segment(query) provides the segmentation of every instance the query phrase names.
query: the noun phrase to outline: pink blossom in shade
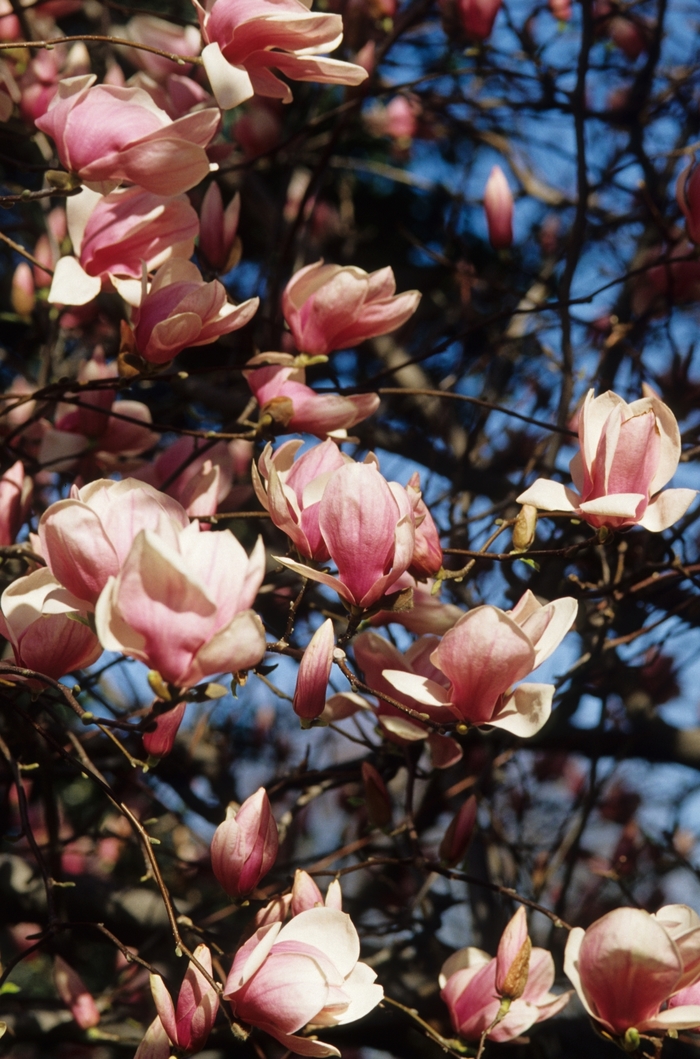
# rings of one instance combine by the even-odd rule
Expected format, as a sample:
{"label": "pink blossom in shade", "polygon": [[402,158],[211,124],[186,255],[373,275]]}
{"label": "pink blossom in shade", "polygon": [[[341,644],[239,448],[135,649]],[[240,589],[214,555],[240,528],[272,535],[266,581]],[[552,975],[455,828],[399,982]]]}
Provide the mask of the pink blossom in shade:
{"label": "pink blossom in shade", "polygon": [[[683,240],[671,248],[659,247],[651,249],[644,254],[643,263],[647,268],[633,281],[632,296],[632,308],[634,313],[640,316],[650,315],[663,315],[671,306],[689,303],[700,300],[700,262],[694,258],[695,249],[687,240]],[[661,258],[664,263],[654,264]]]}
{"label": "pink blossom in shade", "polygon": [[167,364],[185,348],[211,344],[220,337],[244,326],[254,316],[259,304],[259,298],[252,298],[236,306],[228,302],[225,288],[216,280],[206,284],[195,264],[181,258],[172,258],[164,263],[157,271],[147,293],[143,295],[140,304],[133,312],[134,338],[137,351],[144,360],[157,365]]}
{"label": "pink blossom in shade", "polygon": [[572,11],[571,0],[549,0],[549,7],[553,16],[560,21],[570,21],[572,16]]}
{"label": "pink blossom in shade", "polygon": [[457,0],[458,17],[464,32],[469,38],[480,41],[486,40],[492,32],[496,17],[501,7],[502,0]]}
{"label": "pink blossom in shade", "polygon": [[[215,1020],[219,1005],[218,992],[191,960],[180,988],[176,1008],[162,977],[151,974],[151,988],[158,1015],[170,1043],[187,1055],[200,1051],[204,1048]],[[206,945],[201,944],[193,951],[194,959],[212,976],[211,952]]]}
{"label": "pink blossom in shade", "polygon": [[586,929],[575,928],[570,932],[565,951],[564,969],[590,1016],[606,1031],[616,1037],[623,1037],[628,1029],[653,1032],[691,1028],[700,1025],[700,1005],[679,1005],[660,1010],[669,999],[697,979],[700,967],[700,917],[688,907],[675,905],[663,908],[655,915],[634,908],[618,908],[606,914]]}
{"label": "pink blossom in shade", "polygon": [[57,92],[60,78],[89,74],[90,58],[84,43],[80,42],[73,45],[69,50],[63,45],[58,45],[51,51],[42,50],[31,60],[18,83],[21,91],[20,110],[21,116],[27,123],[32,125],[46,113]]}
{"label": "pink blossom in shade", "polygon": [[340,1054],[334,1046],[297,1035],[305,1027],[317,1029],[349,1023],[362,1017],[375,1008],[383,996],[383,989],[375,983],[376,973],[365,964],[358,962],[360,947],[357,932],[349,916],[333,908],[311,908],[295,916],[283,927],[279,922],[260,928],[237,952],[225,986],[224,996],[230,1002],[234,1017],[263,1030],[295,1054],[317,1057]]}
{"label": "pink blossom in shade", "polygon": [[[690,1006],[700,1008],[700,982],[695,982],[694,984],[683,989],[668,999],[667,1007],[669,1010],[677,1007],[686,1007]],[[695,1032],[700,1032],[700,1023],[696,1026],[686,1028]]]}
{"label": "pink blossom in shade", "polygon": [[288,86],[275,75],[274,69],[290,80],[356,85],[367,79],[366,71],[353,64],[326,57],[323,53],[334,51],[342,41],[342,18],[335,14],[313,13],[299,0],[208,0],[205,7],[193,0],[205,43],[202,58],[214,94],[220,107],[225,110],[233,108],[255,94],[291,102],[292,94]]}
{"label": "pink blossom in shade", "polygon": [[404,324],[416,310],[421,296],[419,291],[408,291],[395,296],[396,283],[392,269],[388,267],[369,274],[354,266],[325,265],[321,260],[296,272],[286,286],[282,300],[283,313],[299,350],[310,355],[326,355],[336,350],[352,347],[369,338],[389,333]]}
{"label": "pink blossom in shade", "polygon": [[102,650],[97,638],[85,620],[89,607],[63,587],[45,567],[15,581],[4,591],[0,600],[0,632],[11,644],[16,664],[56,679],[74,670],[89,666],[99,658]]}
{"label": "pink blossom in shade", "polygon": [[428,577],[437,574],[442,567],[443,555],[437,528],[428,508],[422,498],[420,487],[420,474],[416,471],[411,478],[406,488],[413,505],[415,528],[415,542],[414,553],[408,573],[418,578]]}
{"label": "pink blossom in shade", "polygon": [[247,157],[254,158],[271,150],[280,142],[282,130],[282,122],[281,105],[279,101],[266,99],[262,97],[254,97],[247,105],[244,112],[233,127],[233,135]]}
{"label": "pink blossom in shade", "polygon": [[471,795],[460,807],[453,817],[444,834],[439,849],[440,860],[449,867],[453,867],[462,861],[465,856],[476,827],[478,804],[475,796]]}
{"label": "pink blossom in shade", "polygon": [[33,490],[33,483],[31,477],[27,476],[22,461],[18,459],[0,478],[0,546],[6,546],[14,543],[17,535],[28,514]]}
{"label": "pink blossom in shade", "polygon": [[[346,396],[330,393],[318,393],[306,385],[304,368],[295,367],[291,356],[284,354],[264,354],[260,356],[269,359],[273,356],[282,361],[243,372],[248,384],[260,407],[260,419],[284,433],[300,432],[309,433],[322,438],[348,429],[372,415],[379,405],[380,399],[375,393]],[[247,363],[250,365],[258,361],[257,357]]]}
{"label": "pink blossom in shade", "polygon": [[383,676],[393,688],[424,706],[447,706],[450,712],[462,722],[477,726],[486,724],[502,728],[520,737],[528,737],[539,731],[551,713],[553,686],[532,683],[518,684],[552,653],[572,626],[577,612],[577,603],[572,597],[563,597],[542,607],[529,590],[510,613],[491,606],[480,606],[465,614],[444,636],[430,657],[430,662],[442,675],[441,681],[398,670],[385,670]]}
{"label": "pink blossom in shade", "polygon": [[683,516],[698,493],[690,489],[671,489],[659,492],[675,473],[681,454],[681,441],[677,422],[671,410],[650,389],[644,397],[629,404],[611,390],[595,399],[590,389],[580,412],[578,427],[580,451],[570,463],[570,472],[578,493],[556,482],[540,478],[518,498],[518,503],[529,503],[541,510],[570,512],[596,528],[619,529],[639,524],[651,532],[661,532]]}
{"label": "pink blossom in shade", "polygon": [[156,195],[173,196],[192,188],[209,174],[210,168],[205,149],[219,128],[220,116],[218,109],[202,110],[173,121],[155,105],[151,97],[141,89],[95,84],[95,74],[62,79],[46,114],[36,121],[37,128],[53,138],[61,164],[94,190],[107,193],[124,181],[134,184]]}
{"label": "pink blossom in shade", "polygon": [[265,550],[259,538],[250,559],[231,532],[201,533],[197,521],[182,529],[169,519],[155,531],[143,529],[137,536],[117,576],[109,579],[96,605],[96,626],[102,646],[142,661],[175,687],[191,687],[209,675],[247,669],[259,663],[266,649],[263,625],[251,608],[265,572]]}
{"label": "pink blossom in shade", "polygon": [[258,498],[276,526],[285,532],[301,556],[325,563],[331,557],[319,528],[319,505],[325,489],[333,473],[350,461],[332,440],[328,439],[295,459],[296,453],[303,444],[301,440],[291,440],[283,444],[273,452],[271,444],[266,446],[257,465],[252,466],[253,485]]}
{"label": "pink blossom in shade", "polygon": [[[195,109],[211,108],[214,103],[213,97],[197,81],[181,74],[171,73],[162,83],[143,71],[139,71],[130,78],[125,87],[137,88],[146,92],[156,106],[174,121],[184,117]],[[215,142],[207,146],[206,151],[210,164],[220,160],[214,157],[220,146]]]}
{"label": "pink blossom in shade", "polygon": [[84,1030],[89,1029],[99,1024],[100,1020],[100,1014],[93,997],[87,989],[77,972],[64,960],[59,956],[55,956],[53,966],[53,976],[57,991],[62,1001],[70,1010],[78,1026]]}
{"label": "pink blossom in shade", "polygon": [[441,997],[447,1006],[455,1033],[464,1040],[478,1040],[485,1031],[488,1039],[500,1042],[516,1039],[533,1025],[553,1016],[565,1007],[571,996],[571,992],[555,995],[550,991],[556,977],[551,953],[541,948],[533,948],[529,956],[527,982],[521,996],[512,1001],[506,1015],[491,1028],[499,1013],[501,999],[496,989],[497,960],[481,950],[470,947],[454,953],[444,964],[439,978]]}
{"label": "pink blossom in shade", "polygon": [[[234,467],[234,461],[229,447],[222,441],[212,445],[189,436],[183,436],[159,454],[154,463],[135,471],[135,477],[165,492],[179,502],[190,517],[213,515],[231,490]],[[201,455],[196,454],[201,447]]]}
{"label": "pink blossom in shade", "polygon": [[697,163],[693,162],[679,174],[676,186],[676,194],[678,203],[685,217],[686,229],[688,236],[695,245],[700,244],[700,168]]}
{"label": "pink blossom in shade", "polygon": [[183,701],[162,712],[151,717],[142,736],[142,740],[145,752],[151,757],[159,759],[167,755],[172,751],[178,731],[185,714],[186,703]]}
{"label": "pink blossom in shade", "polygon": [[51,572],[75,596],[93,606],[110,578],[117,575],[125,562],[135,538],[141,530],[160,530],[166,522],[183,529],[190,524],[187,514],[176,501],[146,484],[130,479],[119,481],[102,479],[81,488],[72,487],[70,498],[50,505],[43,514],[39,524],[39,535],[43,555]]}
{"label": "pink blossom in shade", "polygon": [[[154,15],[142,14],[131,18],[123,28],[119,27],[115,32],[116,37],[125,37],[135,43],[150,46],[185,58],[197,56],[200,50],[200,35],[198,29],[193,26],[178,26]],[[171,74],[187,74],[191,68],[191,64],[179,65],[163,56],[135,48],[124,49],[128,54],[129,62],[144,71],[157,81],[164,83]]]}
{"label": "pink blossom in shade", "polygon": [[315,632],[305,649],[298,672],[293,701],[293,707],[296,714],[305,722],[313,720],[321,715],[325,707],[326,693],[334,658],[335,640],[332,619],[327,619]]}
{"label": "pink blossom in shade", "polygon": [[190,258],[194,249],[194,241],[199,229],[198,218],[186,195],[162,197],[132,186],[103,196],[85,188],[78,194],[69,198],[67,204],[68,226],[75,256],[63,256],[57,263],[48,299],[52,303],[83,305],[95,298],[101,289],[114,290],[113,279],[132,280],[131,290],[121,283],[119,293],[132,305],[140,301],[142,266],[144,260],[150,273],[170,257]]}
{"label": "pink blossom in shade", "polygon": [[240,194],[236,193],[224,211],[221,192],[217,183],[213,181],[205,193],[200,211],[200,228],[199,251],[209,266],[218,273],[226,272],[235,265],[240,254],[240,241],[236,239],[240,213]]}
{"label": "pink blossom in shade", "polygon": [[229,805],[225,821],[217,828],[211,843],[211,860],[213,873],[228,896],[237,901],[249,895],[274,865],[277,857],[279,843],[277,826],[266,791],[262,786],[237,809]]}
{"label": "pink blossom in shade", "polygon": [[171,1052],[171,1046],[158,1014],[147,1030],[135,1053],[134,1059],[169,1059]]}
{"label": "pink blossom in shade", "polygon": [[306,871],[297,869],[295,873],[291,896],[291,915],[295,916],[312,908],[325,907],[342,911],[342,893],[339,879],[332,880],[327,889],[325,901],[320,890],[313,878]]}
{"label": "pink blossom in shade", "polygon": [[[414,642],[404,654],[382,636],[366,630],[357,636],[353,644],[355,660],[369,687],[375,692],[383,694],[416,712],[416,702],[396,689],[384,676],[384,670],[400,671],[443,682],[444,678],[430,661],[430,655],[439,642],[436,637],[424,636]],[[434,768],[448,768],[462,758],[462,749],[454,739],[433,732],[416,718],[378,697],[376,710],[379,726],[385,738],[399,745],[426,741]],[[420,706],[419,711],[438,724],[445,723],[446,715],[443,705],[434,707]]]}
{"label": "pink blossom in shade", "polygon": [[336,471],[327,484],[319,505],[319,528],[331,558],[339,571],[335,577],[289,559],[278,558],[277,561],[300,574],[334,589],[349,607],[365,610],[377,603],[388,593],[410,564],[414,549],[415,529],[411,504],[405,489],[397,483],[385,481],[375,463],[349,463]]}
{"label": "pink blossom in shade", "polygon": [[34,282],[32,270],[27,262],[23,260],[15,269],[12,279],[10,297],[10,303],[14,312],[23,317],[31,316],[36,303]]}
{"label": "pink blossom in shade", "polygon": [[411,609],[392,611],[379,611],[370,618],[370,623],[374,626],[385,625],[395,623],[403,626],[418,636],[429,634],[442,635],[455,625],[465,611],[453,604],[441,602],[439,596],[434,590],[435,584],[434,580],[418,581],[408,571],[396,582],[395,587],[401,590],[412,589],[412,605]]}
{"label": "pink blossom in shade", "polygon": [[484,194],[484,207],[488,228],[490,243],[494,249],[505,249],[511,246],[513,241],[512,223],[513,217],[513,196],[504,173],[499,166],[494,166],[487,181]]}

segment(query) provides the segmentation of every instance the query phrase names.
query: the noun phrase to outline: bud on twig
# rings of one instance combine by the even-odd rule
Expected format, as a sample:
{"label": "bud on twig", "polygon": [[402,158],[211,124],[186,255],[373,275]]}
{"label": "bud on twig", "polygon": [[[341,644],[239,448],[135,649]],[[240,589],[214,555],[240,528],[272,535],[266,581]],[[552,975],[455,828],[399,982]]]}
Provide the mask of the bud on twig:
{"label": "bud on twig", "polygon": [[475,796],[471,795],[462,805],[453,818],[446,830],[439,848],[439,856],[444,864],[451,867],[459,863],[464,857],[472,838],[476,822],[477,810],[477,801]]}
{"label": "bud on twig", "polygon": [[521,508],[520,512],[517,517],[513,530],[512,539],[513,549],[516,551],[525,551],[531,546],[535,539],[537,523],[537,508],[530,504],[524,504]]}
{"label": "bud on twig", "polygon": [[390,796],[383,780],[376,768],[367,762],[363,762],[361,770],[365,793],[366,804],[370,822],[372,826],[380,829],[386,827],[392,820],[392,809]]}

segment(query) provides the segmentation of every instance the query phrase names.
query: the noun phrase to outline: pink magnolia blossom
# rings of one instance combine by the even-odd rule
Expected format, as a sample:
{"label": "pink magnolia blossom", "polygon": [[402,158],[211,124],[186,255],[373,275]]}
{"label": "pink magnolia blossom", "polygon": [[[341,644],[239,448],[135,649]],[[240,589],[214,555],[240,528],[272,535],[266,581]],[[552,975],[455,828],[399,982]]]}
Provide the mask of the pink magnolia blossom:
{"label": "pink magnolia blossom", "polygon": [[570,932],[565,951],[564,968],[589,1015],[605,1030],[616,1037],[623,1037],[628,1029],[657,1032],[690,1028],[700,1025],[700,1004],[680,1004],[661,1010],[668,1000],[694,982],[700,975],[700,917],[686,905],[672,905],[661,908],[655,915],[633,908],[617,908],[597,920],[588,929],[575,928]]}
{"label": "pink magnolia blossom", "polygon": [[[74,395],[81,401],[78,406],[63,402],[57,407],[55,425],[43,435],[39,452],[39,461],[50,470],[63,472],[79,468],[84,478],[93,477],[95,473],[119,469],[123,472],[130,470],[141,461],[135,458],[156,444],[160,436],[151,430],[151,412],[146,404],[128,399],[115,402],[116,388],[105,389],[82,391]],[[97,346],[90,360],[83,362],[78,373],[77,382],[82,383],[117,377],[116,363],[106,364],[102,349]]]}
{"label": "pink magnolia blossom", "polygon": [[162,197],[135,186],[102,196],[86,188],[67,200],[68,227],[75,256],[63,256],[57,263],[49,294],[49,302],[70,305],[83,305],[93,300],[102,289],[114,290],[113,279],[132,280],[131,289],[120,283],[120,293],[132,304],[139,301],[142,261],[151,272],[170,257],[189,258],[194,251],[194,240],[199,228],[198,218],[186,195]]}
{"label": "pink magnolia blossom", "polygon": [[259,538],[250,558],[231,532],[201,533],[197,521],[182,529],[173,520],[164,520],[155,532],[149,529],[139,531],[116,577],[110,576],[96,605],[96,627],[103,647],[143,661],[167,682],[177,687],[190,687],[211,674],[246,669],[258,663],[266,650],[263,625],[251,608],[265,571],[265,550]]}
{"label": "pink magnolia blossom", "polygon": [[[191,960],[181,985],[176,1008],[162,977],[151,974],[151,989],[161,1023],[169,1042],[188,1056],[203,1049],[215,1020],[219,1002],[217,992]],[[201,944],[194,951],[194,957],[211,976],[212,970],[211,952],[206,945]]]}
{"label": "pink magnolia blossom", "polygon": [[442,566],[443,554],[437,528],[428,508],[422,498],[420,487],[420,474],[416,471],[412,476],[406,488],[413,505],[415,528],[416,526],[414,552],[408,573],[418,578],[424,578],[438,573]]}
{"label": "pink magnolia blossom", "polygon": [[435,584],[434,580],[418,581],[408,571],[396,582],[394,587],[399,590],[410,588],[412,592],[412,605],[410,609],[391,611],[379,611],[371,617],[370,621],[373,626],[385,625],[393,623],[400,624],[418,636],[429,634],[442,635],[455,625],[465,612],[454,604],[441,602],[439,596],[434,590]]}
{"label": "pink magnolia blossom", "polygon": [[528,675],[552,653],[572,626],[577,612],[577,603],[572,597],[564,597],[542,606],[528,590],[511,612],[491,606],[480,606],[466,613],[444,637],[430,656],[430,661],[437,671],[433,679],[397,670],[385,670],[383,675],[393,688],[424,706],[445,707],[460,721],[477,726],[486,724],[504,729],[524,738],[538,732],[550,715],[554,686],[530,683],[514,685]]}
{"label": "pink magnolia blossom", "polygon": [[297,676],[293,702],[294,711],[305,723],[320,716],[323,712],[326,700],[326,692],[334,659],[335,641],[332,619],[327,619],[314,633],[304,651]]}
{"label": "pink magnolia blossom", "polygon": [[211,843],[211,860],[213,872],[223,889],[234,901],[238,901],[250,894],[274,865],[277,857],[279,843],[277,826],[266,791],[262,786],[237,809],[229,805],[225,821],[217,828]]}
{"label": "pink magnolia blossom", "polygon": [[494,249],[502,249],[510,247],[513,241],[512,223],[513,215],[513,196],[504,173],[499,166],[494,166],[487,181],[484,194],[484,207],[488,228],[490,243]]}
{"label": "pink magnolia blossom", "polygon": [[236,122],[233,128],[233,135],[247,157],[254,158],[271,150],[280,142],[283,124],[282,117],[282,105],[278,100],[255,97],[248,102],[243,114]]}
{"label": "pink magnolia blossom", "polygon": [[[140,14],[131,18],[126,25],[115,30],[115,35],[119,37],[125,36],[135,43],[150,46],[185,58],[197,56],[200,50],[200,33],[194,26],[178,26],[154,15]],[[173,74],[186,74],[191,68],[191,64],[179,65],[161,55],[131,47],[128,51],[129,62],[144,71],[157,81],[164,82]]]}
{"label": "pink magnolia blossom", "polygon": [[555,995],[550,991],[555,977],[553,958],[548,951],[540,948],[531,948],[527,962],[520,969],[521,994],[512,1000],[504,1017],[497,1021],[503,997],[498,988],[498,980],[507,955],[504,948],[513,949],[511,942],[523,941],[523,931],[527,939],[527,928],[520,916],[518,921],[509,923],[504,934],[508,945],[502,949],[499,944],[499,956],[491,959],[486,952],[470,947],[457,951],[444,963],[440,976],[441,996],[448,1007],[452,1024],[456,1033],[465,1040],[478,1040],[485,1031],[488,1039],[503,1042],[519,1037],[533,1025],[558,1013],[569,1001],[570,993]]}
{"label": "pink magnolia blossom", "polygon": [[480,41],[486,40],[492,32],[496,17],[502,4],[502,0],[457,0],[458,15],[463,31],[469,38]]}
{"label": "pink magnolia blossom", "polygon": [[[234,469],[234,459],[230,449],[224,442],[203,443],[191,436],[183,436],[160,453],[152,464],[146,465],[135,472],[135,477],[174,498],[192,518],[213,515],[221,503],[231,492]],[[201,447],[201,455],[196,454]]]}
{"label": "pink magnolia blossom", "polygon": [[678,203],[685,217],[687,235],[696,245],[700,243],[700,167],[694,162],[682,171],[677,179],[676,191]]}
{"label": "pink magnolia blossom", "polygon": [[200,229],[199,250],[209,267],[220,273],[226,272],[234,266],[240,257],[241,247],[237,234],[240,212],[240,194],[236,193],[224,211],[221,192],[217,183],[213,181],[204,195],[200,212]]}
{"label": "pink magnolia blossom", "polygon": [[337,470],[327,484],[319,505],[319,528],[331,558],[337,567],[338,575],[333,576],[286,558],[276,560],[303,576],[319,582],[335,590],[349,607],[367,610],[388,593],[410,564],[414,549],[415,531],[412,507],[405,489],[397,483],[384,480],[375,463],[350,463]]}
{"label": "pink magnolia blossom", "polygon": [[[425,678],[439,679],[441,675],[431,662],[430,656],[440,641],[434,636],[424,636],[414,642],[404,654],[386,639],[371,631],[364,631],[355,638],[353,645],[356,662],[370,688],[399,702],[415,712],[416,704],[412,698],[399,692],[385,677],[385,671],[400,671]],[[382,698],[378,698],[376,710],[380,729],[389,740],[400,745],[426,741],[434,767],[441,768],[449,767],[462,758],[462,749],[451,737],[441,735],[430,730],[416,717],[409,715]],[[419,711],[438,724],[445,723],[444,709],[440,706],[434,708],[421,706]]]}
{"label": "pink magnolia blossom", "polygon": [[336,350],[354,346],[367,339],[394,331],[409,319],[416,309],[421,296],[417,290],[395,295],[396,284],[392,269],[388,267],[369,274],[354,266],[327,265],[319,261],[295,273],[286,286],[282,301],[283,312],[299,350],[309,355],[326,355]]}
{"label": "pink magnolia blossom", "polygon": [[313,13],[299,0],[208,0],[205,8],[197,0],[193,0],[206,46],[201,54],[217,103],[224,110],[233,108],[256,93],[291,103],[292,95],[288,86],[274,74],[275,69],[291,80],[356,85],[367,79],[366,71],[356,65],[327,57],[322,54],[335,50],[342,41],[342,18],[337,14]]}
{"label": "pink magnolia blossom", "polygon": [[[700,982],[696,982],[692,985],[688,986],[669,998],[666,1008],[670,1009],[689,1006],[700,1007]],[[687,1027],[695,1032],[700,1032],[700,1022],[697,1026]]]}
{"label": "pink magnolia blossom", "polygon": [[572,17],[572,11],[571,0],[549,0],[549,7],[553,16],[560,21],[570,21]]}
{"label": "pink magnolia blossom", "polygon": [[244,372],[248,384],[260,407],[260,417],[283,432],[305,432],[321,437],[347,430],[372,415],[379,405],[379,396],[372,394],[344,396],[331,393],[318,393],[306,385],[304,369],[295,366],[293,356],[285,354],[262,354],[248,362],[248,366],[259,363],[262,358],[276,362]]}
{"label": "pink magnolia blossom", "polygon": [[158,1014],[148,1028],[135,1054],[134,1059],[169,1059],[171,1052],[171,1046]]}
{"label": "pink magnolia blossom", "polygon": [[210,167],[205,149],[217,131],[221,115],[216,108],[201,110],[173,121],[155,105],[151,97],[141,89],[95,84],[95,74],[62,79],[46,114],[37,120],[37,128],[53,137],[61,163],[91,188],[106,194],[125,180],[157,195],[171,196],[180,194],[196,185],[208,175]]}
{"label": "pink magnolia blossom", "polygon": [[159,759],[166,756],[172,751],[178,731],[185,713],[187,703],[183,701],[152,717],[142,736],[142,740],[145,751],[150,757]]}
{"label": "pink magnolia blossom", "polygon": [[291,440],[283,444],[273,452],[271,444],[266,446],[256,466],[252,465],[252,479],[256,495],[276,526],[285,532],[301,556],[321,562],[328,561],[330,555],[319,526],[319,505],[325,489],[333,473],[350,461],[332,440],[328,439],[308,450],[295,461],[295,454],[304,443],[300,440]]}
{"label": "pink magnolia blossom", "polygon": [[539,479],[517,499],[519,503],[528,503],[542,510],[571,512],[594,527],[623,528],[638,524],[652,532],[661,532],[683,516],[697,494],[692,489],[671,489],[659,492],[675,473],[681,453],[681,441],[677,422],[672,412],[653,391],[629,405],[611,390],[595,399],[590,389],[579,415],[578,428],[580,451],[571,462],[570,471],[578,493],[557,482]]}
{"label": "pink magnolia blossom", "polygon": [[317,1057],[341,1055],[333,1045],[297,1035],[304,1027],[319,1028],[341,1025],[357,1020],[375,1008],[383,996],[383,989],[375,983],[376,973],[365,964],[358,962],[360,947],[357,932],[348,915],[334,908],[318,907],[301,912],[283,926],[278,922],[262,927],[237,951],[223,994],[229,1001],[235,1017],[266,1032],[295,1054]]}
{"label": "pink magnolia blossom", "polygon": [[[201,85],[190,77],[171,72],[164,81],[157,80],[142,70],[130,77],[126,87],[139,89],[147,93],[157,107],[164,112],[174,121],[185,117],[193,111],[211,107],[215,102],[212,95]],[[205,150],[210,162],[210,169],[214,168],[211,163],[222,160],[216,156],[221,147],[221,143],[211,143]]]}
{"label": "pink magnolia blossom", "polygon": [[183,529],[190,524],[186,513],[176,501],[146,484],[130,479],[118,481],[102,479],[81,488],[72,487],[70,498],[50,505],[42,516],[39,525],[39,535],[43,555],[52,574],[73,594],[93,607],[109,578],[117,575],[125,562],[135,538],[142,529],[157,530],[167,521]]}
{"label": "pink magnolia blossom", "polygon": [[312,908],[325,907],[342,911],[342,893],[339,879],[332,880],[327,889],[325,901],[320,890],[313,878],[305,870],[297,869],[295,873],[291,896],[291,915],[295,916]]}
{"label": "pink magnolia blossom", "polygon": [[496,991],[500,997],[512,1000],[518,999],[522,994],[528,975],[525,973],[532,947],[528,932],[525,908],[520,906],[505,928],[498,946],[496,961]]}
{"label": "pink magnolia blossom", "polygon": [[29,124],[33,124],[46,113],[58,90],[59,82],[61,78],[85,75],[90,71],[90,56],[84,43],[78,42],[69,49],[64,45],[58,45],[51,51],[41,50],[30,62],[19,80],[19,87],[21,91],[20,112],[23,119]]}
{"label": "pink magnolia blossom", "polygon": [[453,867],[464,859],[476,827],[478,804],[475,796],[471,795],[460,807],[453,817],[444,834],[439,849],[440,860],[449,867]]}
{"label": "pink magnolia blossom", "polygon": [[27,476],[22,461],[18,459],[0,478],[0,546],[5,546],[13,544],[18,533],[27,516],[33,490],[33,483],[31,477]]}
{"label": "pink magnolia blossom", "polygon": [[181,258],[171,258],[158,269],[148,291],[144,277],[144,288],[139,306],[133,312],[133,329],[136,351],[149,363],[163,365],[168,363],[185,348],[210,344],[220,337],[244,326],[254,316],[259,304],[259,298],[252,298],[236,306],[228,302],[225,288],[216,280],[206,284],[195,264]]}
{"label": "pink magnolia blossom", "polygon": [[97,660],[103,651],[97,638],[85,619],[89,608],[59,583],[45,567],[16,580],[4,591],[0,600],[0,632],[11,644],[16,664],[56,679],[76,669],[84,668]]}
{"label": "pink magnolia blossom", "polygon": [[81,1029],[85,1030],[95,1026],[100,1022],[100,1014],[93,997],[88,990],[77,972],[64,960],[59,956],[55,956],[53,966],[53,976],[57,991],[62,1001],[70,1010],[76,1022]]}
{"label": "pink magnolia blossom", "polygon": [[[688,303],[700,300],[700,261],[694,259],[694,248],[687,240],[683,240],[672,247],[655,247],[645,253],[642,260],[647,269],[634,279],[632,291],[632,310],[639,315],[651,314],[660,315],[668,311],[670,306]],[[664,263],[654,264],[658,259],[663,259]]]}

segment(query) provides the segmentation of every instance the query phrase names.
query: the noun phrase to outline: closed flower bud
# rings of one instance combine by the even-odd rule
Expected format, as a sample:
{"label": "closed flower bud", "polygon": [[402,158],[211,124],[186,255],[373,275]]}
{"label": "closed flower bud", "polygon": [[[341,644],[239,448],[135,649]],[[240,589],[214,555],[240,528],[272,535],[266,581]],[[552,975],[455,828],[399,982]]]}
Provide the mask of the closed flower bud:
{"label": "closed flower bud", "polygon": [[499,944],[496,960],[496,990],[503,999],[516,1000],[523,995],[528,981],[530,956],[533,948],[528,933],[525,910],[522,905],[509,922],[504,931]]}
{"label": "closed flower bud", "polygon": [[476,822],[477,810],[477,804],[476,797],[472,794],[463,804],[453,818],[446,830],[439,848],[440,859],[448,866],[453,866],[459,863],[465,855],[472,838]]}
{"label": "closed flower bud", "polygon": [[35,304],[35,291],[34,280],[31,268],[26,262],[21,262],[14,271],[11,288],[11,303],[14,310],[19,316],[29,316],[33,311]]}
{"label": "closed flower bud", "polygon": [[371,826],[378,828],[383,828],[390,824],[392,817],[392,808],[390,796],[383,780],[376,768],[367,762],[363,762],[361,770],[367,810]]}
{"label": "closed flower bud", "polygon": [[142,738],[144,748],[149,757],[160,758],[170,753],[174,745],[175,739],[184,715],[186,703],[181,701],[172,708],[153,717],[149,729],[144,732]]}
{"label": "closed flower bud", "polygon": [[512,223],[513,213],[513,196],[504,173],[499,166],[494,166],[487,182],[484,194],[484,208],[488,227],[489,239],[494,249],[504,249],[510,247],[513,241]]}
{"label": "closed flower bud", "polygon": [[321,715],[325,707],[327,686],[333,662],[334,644],[334,633],[332,619],[327,619],[315,632],[303,655],[298,673],[293,703],[294,712],[302,719],[302,726]]}
{"label": "closed flower bud", "polygon": [[240,212],[240,194],[236,194],[224,211],[221,192],[217,183],[212,182],[204,196],[200,212],[200,231],[199,246],[200,252],[208,265],[217,272],[225,272],[234,267],[240,257],[241,245],[237,235]]}
{"label": "closed flower bud", "polygon": [[92,996],[76,971],[59,956],[54,958],[53,975],[56,988],[62,1001],[70,1010],[77,1024],[84,1030],[96,1026],[100,1021],[100,1014]]}
{"label": "closed flower bud", "polygon": [[537,509],[534,505],[528,504],[524,504],[521,508],[521,510],[517,517],[513,530],[512,538],[513,548],[516,551],[525,551],[531,546],[535,539],[537,522]]}
{"label": "closed flower bud", "polygon": [[251,893],[275,863],[278,850],[278,832],[266,791],[261,786],[255,794],[249,797],[237,811],[229,807],[226,820],[216,829],[211,846],[212,869],[221,886],[233,900],[239,900]]}

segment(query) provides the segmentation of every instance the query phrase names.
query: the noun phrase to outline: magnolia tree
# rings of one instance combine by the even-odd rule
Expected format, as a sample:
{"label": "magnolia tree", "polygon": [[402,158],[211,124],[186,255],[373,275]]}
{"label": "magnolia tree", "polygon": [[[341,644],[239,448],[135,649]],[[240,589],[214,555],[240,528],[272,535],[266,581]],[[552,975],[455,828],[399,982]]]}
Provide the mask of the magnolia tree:
{"label": "magnolia tree", "polygon": [[0,255],[4,303],[0,409],[0,766],[3,812],[0,1049],[16,1059],[350,1056],[496,1056],[505,1043],[523,1056],[676,1055],[700,1042],[700,928],[697,679],[699,603],[700,368],[693,363],[700,292],[699,7],[666,0],[321,0],[207,0],[138,7],[109,0],[0,0]]}

